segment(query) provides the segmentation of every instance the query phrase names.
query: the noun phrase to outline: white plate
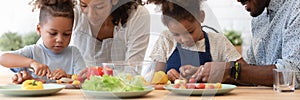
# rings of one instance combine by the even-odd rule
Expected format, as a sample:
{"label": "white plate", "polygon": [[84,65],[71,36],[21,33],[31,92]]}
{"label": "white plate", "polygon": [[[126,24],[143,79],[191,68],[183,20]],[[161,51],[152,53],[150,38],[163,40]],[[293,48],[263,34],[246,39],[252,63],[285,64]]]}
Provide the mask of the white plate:
{"label": "white plate", "polygon": [[64,88],[65,88],[65,85],[55,84],[43,84],[44,89],[42,90],[23,90],[21,87],[21,85],[14,85],[0,86],[0,94],[2,94],[12,96],[32,96],[47,95],[54,94],[58,92]]}
{"label": "white plate", "polygon": [[[174,84],[170,84],[172,85],[165,85],[164,88],[174,93],[184,95],[218,95],[227,93],[231,91],[237,87],[235,85],[227,84],[222,84],[222,88],[220,89],[184,89],[174,88]],[[196,85],[198,85],[197,83]]]}
{"label": "white plate", "polygon": [[91,98],[124,98],[139,97],[144,96],[154,90],[154,88],[152,87],[145,87],[145,90],[144,91],[128,92],[112,92],[100,91],[96,91],[82,90],[82,91],[86,97]]}

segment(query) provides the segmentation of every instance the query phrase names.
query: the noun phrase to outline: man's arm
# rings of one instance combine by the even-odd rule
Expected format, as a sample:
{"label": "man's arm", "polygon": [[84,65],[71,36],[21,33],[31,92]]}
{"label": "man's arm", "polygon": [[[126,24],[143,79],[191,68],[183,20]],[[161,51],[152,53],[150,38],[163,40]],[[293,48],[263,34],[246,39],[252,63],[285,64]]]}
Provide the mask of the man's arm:
{"label": "man's arm", "polygon": [[[237,62],[241,64],[240,80],[236,80],[236,82],[240,83],[253,84],[257,85],[272,86],[273,84],[273,69],[277,68],[276,67],[275,65],[266,65],[262,66],[258,65],[252,65],[248,64],[243,60],[245,59],[241,59],[237,61]],[[229,63],[228,65],[230,65]]]}

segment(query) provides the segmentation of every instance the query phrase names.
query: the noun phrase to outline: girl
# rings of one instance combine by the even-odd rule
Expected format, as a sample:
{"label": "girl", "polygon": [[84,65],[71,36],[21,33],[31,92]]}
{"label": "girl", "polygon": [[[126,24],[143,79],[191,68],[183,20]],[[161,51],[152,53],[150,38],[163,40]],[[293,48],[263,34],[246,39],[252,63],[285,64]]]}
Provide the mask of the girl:
{"label": "girl", "polygon": [[[41,36],[43,43],[29,46],[27,46],[19,50],[10,52],[11,53],[5,53],[0,56],[0,64],[7,67],[14,68],[16,69],[11,69],[16,72],[23,70],[28,70],[28,66],[34,68],[35,73],[28,77],[28,73],[23,71],[24,75],[21,72],[13,77],[13,82],[18,83],[22,83],[24,80],[32,78],[40,78],[37,76],[45,76],[47,73],[47,77],[42,77],[42,79],[47,81],[59,79],[63,77],[71,78],[72,74],[78,74],[81,70],[85,68],[85,64],[81,55],[77,48],[72,46],[68,46],[71,38],[74,17],[74,13],[73,9],[74,5],[74,0],[37,0],[30,3],[34,5],[34,8],[40,8],[39,21],[36,29],[38,34]],[[25,68],[15,68],[16,67],[27,67]],[[50,73],[49,68],[51,71]]]}
{"label": "girl", "polygon": [[[230,61],[235,61],[242,58],[241,56],[230,42],[226,38],[223,34],[209,33],[202,30],[200,22],[203,20],[204,16],[200,9],[201,0],[171,0],[173,1],[165,0],[148,0],[148,2],[157,4],[161,4],[162,15],[163,13],[162,19],[163,23],[167,26],[169,30],[163,32],[157,41],[155,46],[150,57],[158,63],[156,67],[157,71],[161,70],[166,72],[168,76],[169,80],[173,81],[180,78],[179,69],[182,66],[187,65],[198,66],[202,65],[207,62]],[[185,77],[189,78],[190,76]],[[195,72],[189,72],[194,73]]]}

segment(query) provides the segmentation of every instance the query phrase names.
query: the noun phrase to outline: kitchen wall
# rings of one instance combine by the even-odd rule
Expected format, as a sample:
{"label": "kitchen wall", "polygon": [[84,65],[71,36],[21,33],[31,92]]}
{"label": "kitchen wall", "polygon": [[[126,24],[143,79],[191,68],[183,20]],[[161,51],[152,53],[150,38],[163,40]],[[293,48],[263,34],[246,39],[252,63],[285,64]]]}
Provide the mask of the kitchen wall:
{"label": "kitchen wall", "polygon": [[243,56],[245,56],[246,52],[247,49],[249,48],[251,35],[251,19],[252,19],[248,12],[245,10],[244,6],[240,5],[242,4],[236,1],[238,0],[207,0],[207,3],[212,10],[216,16],[219,22],[221,29],[223,30],[227,29],[228,30],[234,30],[242,32],[243,43],[242,47],[243,51]]}
{"label": "kitchen wall", "polygon": [[[220,31],[229,30],[234,30],[238,31],[242,33],[243,44],[242,45],[242,55],[245,56],[246,52],[249,47],[251,35],[250,25],[251,21],[252,18],[242,5],[235,0],[206,0],[203,5],[205,9],[203,10],[208,11],[212,11],[207,13],[206,19],[208,16],[208,22],[207,20],[203,23],[205,24],[209,24],[207,25],[212,26]],[[158,10],[160,9],[153,5],[149,5],[145,6],[149,9],[151,16],[151,34],[149,47],[147,51],[145,59],[148,60],[152,60],[148,57],[152,50],[152,48],[151,48],[154,44],[156,40],[159,35],[161,31],[166,29],[161,22],[161,18],[160,17],[161,13],[156,11],[160,11]]]}

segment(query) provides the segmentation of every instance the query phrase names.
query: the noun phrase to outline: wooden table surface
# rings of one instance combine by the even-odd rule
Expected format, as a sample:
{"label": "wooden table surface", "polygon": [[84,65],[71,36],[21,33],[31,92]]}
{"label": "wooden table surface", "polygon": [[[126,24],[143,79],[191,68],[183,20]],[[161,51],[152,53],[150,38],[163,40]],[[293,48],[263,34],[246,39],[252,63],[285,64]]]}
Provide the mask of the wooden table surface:
{"label": "wooden table surface", "polygon": [[[281,94],[275,93],[271,87],[252,87],[238,86],[237,88],[227,94],[223,95],[213,96],[185,96],[173,94],[173,93],[166,90],[155,90],[151,92],[145,96],[137,98],[128,98],[131,100],[300,100],[300,90],[296,90],[294,94]],[[63,90],[54,95],[46,96],[25,97],[17,97],[7,96],[0,94],[0,100],[89,100],[94,98],[88,98],[84,96],[80,89],[63,89]],[[2,77],[4,76],[0,76],[0,83],[1,85],[5,85],[10,83],[10,81],[6,81],[10,79],[8,76]]]}

